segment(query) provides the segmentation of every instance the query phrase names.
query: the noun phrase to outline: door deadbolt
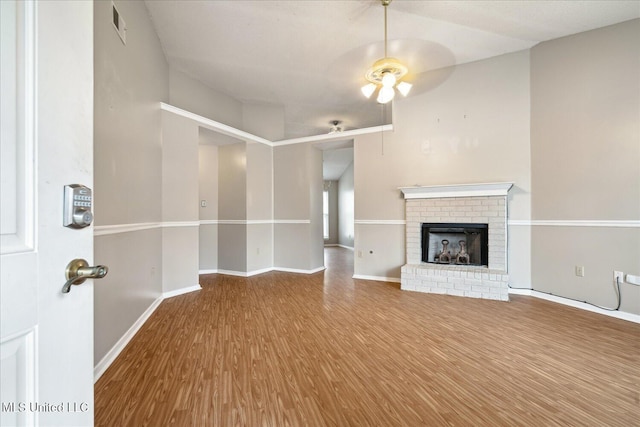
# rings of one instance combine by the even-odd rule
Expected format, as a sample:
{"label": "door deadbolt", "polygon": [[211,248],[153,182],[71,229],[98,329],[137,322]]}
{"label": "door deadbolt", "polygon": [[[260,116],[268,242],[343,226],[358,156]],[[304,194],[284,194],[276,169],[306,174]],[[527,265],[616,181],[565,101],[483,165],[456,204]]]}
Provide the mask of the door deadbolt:
{"label": "door deadbolt", "polygon": [[63,226],[78,229],[87,227],[93,222],[92,205],[92,190],[84,185],[76,184],[72,184],[64,186],[64,197]]}
{"label": "door deadbolt", "polygon": [[67,280],[62,289],[62,293],[69,293],[72,285],[78,285],[84,283],[89,278],[99,279],[105,277],[108,272],[108,267],[102,265],[90,266],[86,260],[82,259],[74,259],[66,267],[65,275]]}

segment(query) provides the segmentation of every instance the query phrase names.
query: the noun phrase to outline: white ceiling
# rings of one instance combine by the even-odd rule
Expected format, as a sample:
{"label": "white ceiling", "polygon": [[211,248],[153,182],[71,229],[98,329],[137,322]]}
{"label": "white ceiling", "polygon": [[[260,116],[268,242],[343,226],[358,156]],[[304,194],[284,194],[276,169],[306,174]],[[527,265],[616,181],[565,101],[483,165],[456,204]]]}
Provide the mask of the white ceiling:
{"label": "white ceiling", "polygon": [[[365,100],[358,89],[365,83],[363,73],[377,59],[383,56],[383,8],[378,0],[328,1],[310,0],[282,1],[169,1],[145,0],[169,64],[215,89],[244,102],[275,104],[285,108],[285,137],[290,138],[327,133],[332,119],[342,120],[345,130],[382,124],[385,119],[380,106],[373,100]],[[640,1],[422,1],[394,0],[388,8],[389,53],[409,66],[415,94],[430,89],[421,78],[426,71],[482,59],[529,48],[540,42],[640,17]]]}

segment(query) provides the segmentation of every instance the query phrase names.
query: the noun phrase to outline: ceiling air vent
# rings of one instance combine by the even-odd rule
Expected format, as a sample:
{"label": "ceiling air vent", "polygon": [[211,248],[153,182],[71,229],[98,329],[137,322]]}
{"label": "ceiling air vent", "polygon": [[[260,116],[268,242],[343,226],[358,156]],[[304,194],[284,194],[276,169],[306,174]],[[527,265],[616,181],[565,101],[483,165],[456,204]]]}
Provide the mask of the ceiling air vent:
{"label": "ceiling air vent", "polygon": [[123,43],[126,45],[126,24],[124,20],[116,8],[114,2],[111,2],[112,10],[112,22],[115,29]]}

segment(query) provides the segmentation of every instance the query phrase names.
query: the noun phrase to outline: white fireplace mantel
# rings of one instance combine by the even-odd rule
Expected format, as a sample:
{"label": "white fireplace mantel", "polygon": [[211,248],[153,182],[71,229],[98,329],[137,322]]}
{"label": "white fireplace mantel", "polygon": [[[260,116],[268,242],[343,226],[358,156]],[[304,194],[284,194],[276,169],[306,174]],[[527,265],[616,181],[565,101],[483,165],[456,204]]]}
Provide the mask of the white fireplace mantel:
{"label": "white fireplace mantel", "polygon": [[405,199],[423,199],[438,198],[461,197],[503,196],[506,196],[513,184],[509,182],[502,182],[498,183],[485,183],[425,186],[402,187],[398,188],[403,192]]}

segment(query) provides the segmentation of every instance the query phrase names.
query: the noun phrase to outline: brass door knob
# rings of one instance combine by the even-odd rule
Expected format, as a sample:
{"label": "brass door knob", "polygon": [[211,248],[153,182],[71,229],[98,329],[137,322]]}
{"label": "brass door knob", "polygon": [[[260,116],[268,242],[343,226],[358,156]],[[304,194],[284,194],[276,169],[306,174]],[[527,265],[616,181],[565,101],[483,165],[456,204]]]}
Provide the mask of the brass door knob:
{"label": "brass door knob", "polygon": [[87,261],[83,259],[74,259],[66,266],[65,275],[67,280],[62,289],[62,293],[69,293],[72,285],[78,285],[84,283],[86,279],[91,278],[99,279],[105,277],[108,272],[108,267],[103,265],[89,266]]}

